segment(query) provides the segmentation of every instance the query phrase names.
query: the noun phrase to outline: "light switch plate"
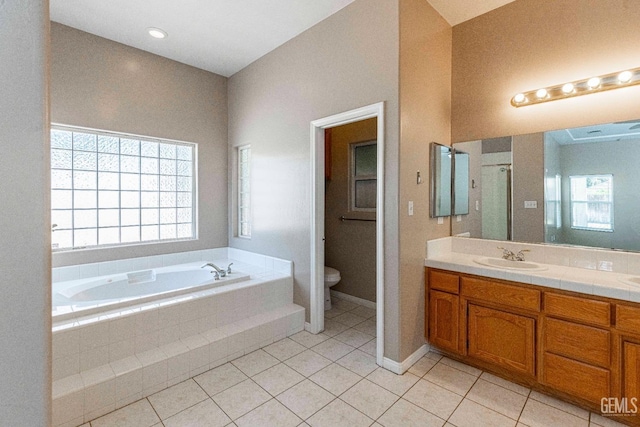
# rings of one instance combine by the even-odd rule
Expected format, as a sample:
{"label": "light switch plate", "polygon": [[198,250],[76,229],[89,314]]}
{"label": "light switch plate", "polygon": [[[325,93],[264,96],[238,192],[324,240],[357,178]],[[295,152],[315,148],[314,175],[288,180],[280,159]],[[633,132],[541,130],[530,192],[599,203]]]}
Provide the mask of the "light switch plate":
{"label": "light switch plate", "polygon": [[408,204],[408,214],[409,216],[413,216],[414,212],[414,205],[413,201],[409,201]]}
{"label": "light switch plate", "polygon": [[439,225],[444,224],[444,218],[442,217],[438,217],[438,223]]}

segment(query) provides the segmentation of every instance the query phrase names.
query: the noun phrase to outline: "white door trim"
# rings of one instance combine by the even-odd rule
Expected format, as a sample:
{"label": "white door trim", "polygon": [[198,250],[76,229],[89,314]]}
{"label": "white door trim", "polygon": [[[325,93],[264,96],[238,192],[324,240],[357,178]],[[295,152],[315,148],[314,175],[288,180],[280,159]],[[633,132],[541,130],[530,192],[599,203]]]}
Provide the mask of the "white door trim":
{"label": "white door trim", "polygon": [[318,333],[324,330],[324,231],[325,187],[324,154],[325,150],[324,141],[324,129],[359,121],[370,118],[377,118],[377,198],[376,221],[376,295],[377,317],[377,353],[376,361],[378,365],[382,366],[384,353],[384,163],[384,102],[370,105],[324,118],[311,122],[311,211],[310,274],[311,279],[310,288],[310,332]]}

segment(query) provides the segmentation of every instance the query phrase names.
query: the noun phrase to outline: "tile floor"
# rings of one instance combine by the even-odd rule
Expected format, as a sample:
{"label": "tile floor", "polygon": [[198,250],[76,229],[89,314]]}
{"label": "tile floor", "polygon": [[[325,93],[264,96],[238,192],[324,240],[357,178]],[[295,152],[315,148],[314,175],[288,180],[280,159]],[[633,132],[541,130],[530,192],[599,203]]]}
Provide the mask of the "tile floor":
{"label": "tile floor", "polygon": [[291,426],[335,427],[382,426],[461,427],[496,426],[543,426],[580,427],[620,425],[610,420],[431,352],[426,354],[401,377],[375,365],[375,310],[335,298],[334,308],[326,313],[324,334],[314,335],[304,331],[237,359],[83,425],[82,427],[129,426],[135,427],[232,426],[286,427]]}

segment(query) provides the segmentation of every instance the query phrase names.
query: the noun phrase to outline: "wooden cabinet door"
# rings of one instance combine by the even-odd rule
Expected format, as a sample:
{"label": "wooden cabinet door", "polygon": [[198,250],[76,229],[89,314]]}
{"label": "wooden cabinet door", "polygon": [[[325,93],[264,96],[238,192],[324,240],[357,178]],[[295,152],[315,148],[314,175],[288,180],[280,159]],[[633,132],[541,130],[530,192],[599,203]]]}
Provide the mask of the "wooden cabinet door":
{"label": "wooden cabinet door", "polygon": [[515,371],[531,376],[535,376],[535,319],[498,310],[484,307],[469,303],[468,308],[468,355],[501,366],[506,366]]}
{"label": "wooden cabinet door", "polygon": [[459,353],[458,343],[459,331],[459,297],[455,295],[433,290],[429,292],[429,340],[436,347],[453,352]]}
{"label": "wooden cabinet door", "polygon": [[622,372],[623,390],[623,397],[632,398],[640,398],[640,344],[628,342],[623,342],[623,368]]}

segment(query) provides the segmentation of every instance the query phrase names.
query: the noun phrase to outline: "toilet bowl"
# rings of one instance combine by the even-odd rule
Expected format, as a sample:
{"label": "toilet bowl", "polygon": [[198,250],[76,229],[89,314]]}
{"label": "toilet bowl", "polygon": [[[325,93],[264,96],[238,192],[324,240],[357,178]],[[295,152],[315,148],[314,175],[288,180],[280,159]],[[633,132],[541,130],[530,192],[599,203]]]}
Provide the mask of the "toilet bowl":
{"label": "toilet bowl", "polygon": [[339,271],[333,268],[325,266],[324,269],[324,284],[325,288],[324,293],[325,306],[325,310],[331,310],[331,303],[330,288],[338,283],[341,279]]}

